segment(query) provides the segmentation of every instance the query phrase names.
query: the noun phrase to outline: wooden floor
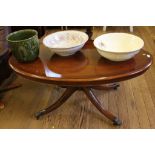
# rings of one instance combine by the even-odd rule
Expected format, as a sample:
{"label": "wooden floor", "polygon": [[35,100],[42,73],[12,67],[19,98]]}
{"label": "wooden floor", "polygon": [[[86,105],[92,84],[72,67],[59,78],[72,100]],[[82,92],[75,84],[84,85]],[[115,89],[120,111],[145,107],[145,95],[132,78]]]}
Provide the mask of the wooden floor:
{"label": "wooden floor", "polygon": [[[127,81],[121,82],[121,87],[117,91],[113,90],[107,91],[95,91],[96,94],[106,108],[112,112],[120,117],[123,121],[122,126],[118,127],[112,125],[111,122],[99,113],[82,92],[76,92],[63,106],[44,117],[39,120],[35,119],[33,113],[49,105],[59,97],[62,93],[65,90],[54,85],[50,85],[34,82],[23,78],[18,75],[13,82],[14,83],[19,82],[23,84],[23,86],[15,90],[10,91],[3,94],[2,101],[6,103],[6,108],[0,111],[0,128],[72,128],[112,128],[155,128],[155,64],[153,64],[149,70],[143,75],[137,78]],[[155,27],[134,27],[134,33],[144,39],[145,43],[144,49],[149,51],[155,59]],[[106,32],[114,32],[118,31],[123,32],[129,32],[129,27],[108,27]],[[93,38],[103,33],[102,27],[94,27],[94,33]]]}

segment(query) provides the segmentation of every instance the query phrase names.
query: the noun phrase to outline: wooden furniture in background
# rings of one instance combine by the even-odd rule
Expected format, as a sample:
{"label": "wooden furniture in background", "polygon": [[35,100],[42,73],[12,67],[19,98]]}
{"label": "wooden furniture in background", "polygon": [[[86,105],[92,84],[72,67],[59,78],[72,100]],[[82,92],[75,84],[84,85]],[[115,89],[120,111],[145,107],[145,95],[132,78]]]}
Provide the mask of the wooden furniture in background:
{"label": "wooden furniture in background", "polygon": [[38,37],[41,38],[45,33],[46,27],[44,26],[11,26],[11,32],[12,32],[24,29],[33,29],[37,30],[38,34]]}
{"label": "wooden furniture in background", "polygon": [[101,104],[95,95],[92,89],[105,84],[109,84],[113,88],[117,88],[118,86],[117,84],[111,85],[111,83],[127,80],[133,78],[142,74],[149,68],[152,63],[152,56],[147,52],[143,50],[133,58],[127,61],[121,62],[113,62],[103,58],[98,53],[94,47],[92,41],[88,41],[84,48],[79,52],[74,55],[67,57],[63,57],[56,55],[51,55],[47,48],[45,48],[42,44],[40,50],[41,55],[37,60],[31,63],[21,63],[16,60],[13,56],[9,59],[9,63],[11,67],[15,72],[24,77],[33,80],[45,83],[55,84],[61,87],[65,87],[67,89],[62,96],[52,105],[47,108],[40,111],[36,113],[36,118],[39,119],[39,117],[48,113],[62,105],[76,90],[82,90],[98,110],[109,119],[116,125],[122,124],[119,118],[109,112],[102,107]]}
{"label": "wooden furniture in background", "polygon": [[[133,32],[133,26],[129,26],[130,33],[131,32]],[[104,26],[103,29],[104,33],[107,29],[107,26]]]}
{"label": "wooden furniture in background", "polygon": [[10,68],[8,64],[8,61],[10,54],[8,50],[8,45],[6,39],[7,34],[10,32],[10,28],[9,27],[5,27],[4,26],[0,27],[0,84],[7,78],[10,76],[12,70]]}
{"label": "wooden furniture in background", "polygon": [[[1,26],[0,29],[0,93],[2,93],[6,91],[10,91],[9,90],[17,88],[21,86],[21,84],[17,84],[9,85],[2,87],[2,83],[10,76],[12,71],[8,64],[8,60],[11,54],[9,51],[8,46],[8,44],[6,40],[6,37],[11,31],[10,27],[6,26]],[[4,104],[0,99],[0,109],[3,109],[4,108]]]}

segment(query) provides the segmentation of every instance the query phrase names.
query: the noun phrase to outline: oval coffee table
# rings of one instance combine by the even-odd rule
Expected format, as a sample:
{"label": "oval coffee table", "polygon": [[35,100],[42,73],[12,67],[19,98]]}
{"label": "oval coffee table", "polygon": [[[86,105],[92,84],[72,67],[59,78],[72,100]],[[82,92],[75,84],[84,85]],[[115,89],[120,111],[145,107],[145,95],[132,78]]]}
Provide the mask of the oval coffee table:
{"label": "oval coffee table", "polygon": [[38,112],[35,115],[38,120],[41,116],[46,114],[56,109],[60,106],[77,90],[82,90],[97,109],[105,116],[112,121],[114,125],[121,125],[121,120],[108,111],[102,107],[100,102],[94,94],[92,89],[115,89],[119,86],[118,82],[126,80],[133,78],[142,74],[149,68],[152,63],[152,56],[146,51],[142,50],[133,58],[129,60],[122,62],[116,62],[110,61],[100,56],[93,45],[93,41],[88,41],[82,50],[71,56],[66,57],[62,57],[52,53],[45,47],[41,43],[40,48],[40,56],[34,61],[30,63],[21,63],[16,60],[13,56],[10,57],[9,62],[10,65],[13,70],[20,75],[26,78],[37,81],[50,84],[55,84],[61,87],[65,87],[66,89],[62,96],[53,104],[45,109]]}

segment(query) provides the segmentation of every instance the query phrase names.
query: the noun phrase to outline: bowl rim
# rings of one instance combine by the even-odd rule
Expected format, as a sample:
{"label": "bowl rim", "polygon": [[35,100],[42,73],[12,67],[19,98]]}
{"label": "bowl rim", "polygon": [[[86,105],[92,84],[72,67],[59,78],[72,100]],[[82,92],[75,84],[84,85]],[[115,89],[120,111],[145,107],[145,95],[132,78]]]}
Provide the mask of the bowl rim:
{"label": "bowl rim", "polygon": [[[80,46],[84,44],[88,41],[89,37],[88,34],[84,33],[86,32],[75,30],[62,30],[64,31],[59,31],[52,33],[51,33],[47,35],[43,38],[43,44],[47,47],[51,49],[67,49],[74,48]],[[56,35],[58,33],[63,33],[66,32],[64,33],[69,32],[69,33],[72,32],[77,32],[81,34],[85,35],[86,38],[84,42],[83,40],[83,42],[76,45],[77,46],[63,47],[58,47],[54,48],[56,47],[53,48],[49,46],[45,43],[45,41],[49,36]]]}
{"label": "bowl rim", "polygon": [[[94,46],[102,52],[106,52],[118,54],[126,54],[124,53],[128,54],[126,53],[131,53],[139,50],[143,48],[144,47],[144,43],[143,39],[136,35],[128,33],[120,32],[112,32],[110,33],[106,33],[101,35],[96,38],[95,39],[93,42]],[[118,52],[114,51],[111,51],[105,50],[101,48],[96,44],[97,40],[105,35],[109,35],[107,34],[125,34],[133,36],[139,39],[140,41],[141,39],[142,45],[140,48],[130,51],[116,51]]]}
{"label": "bowl rim", "polygon": [[[25,29],[21,30],[15,31],[7,35],[6,39],[8,42],[12,42],[16,43],[29,40],[36,36],[38,36],[38,31],[33,29]],[[20,32],[25,32],[23,31],[27,31],[31,32],[29,31],[33,32],[32,31],[36,33],[31,37],[26,39],[20,40],[16,40],[14,41],[9,39],[9,37]]]}

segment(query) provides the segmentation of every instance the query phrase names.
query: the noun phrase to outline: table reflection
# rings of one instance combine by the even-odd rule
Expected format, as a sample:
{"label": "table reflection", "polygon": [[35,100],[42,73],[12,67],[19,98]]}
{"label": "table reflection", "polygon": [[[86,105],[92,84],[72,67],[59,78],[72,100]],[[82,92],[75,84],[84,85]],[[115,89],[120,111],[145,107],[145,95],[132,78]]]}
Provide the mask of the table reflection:
{"label": "table reflection", "polygon": [[[96,69],[96,74],[103,75],[106,77],[107,76],[111,76],[118,75],[130,72],[135,70],[137,66],[136,65],[135,58],[134,58],[124,61],[117,62],[106,59],[107,58],[100,57],[98,60],[97,67],[96,65],[95,71]],[[104,69],[104,73],[103,71]]]}
{"label": "table reflection", "polygon": [[40,52],[40,56],[39,56],[42,63],[44,67],[44,71],[46,76],[49,77],[54,77],[59,78],[63,76],[71,74],[79,71],[83,69],[87,66],[88,62],[88,60],[83,53],[79,51],[73,55],[64,57],[50,52],[51,51],[47,52],[47,51],[45,52]]}
{"label": "table reflection", "polygon": [[49,68],[47,64],[47,63],[51,58],[54,54],[53,52],[52,54],[52,52],[48,50],[43,50],[45,51],[40,51],[39,57],[43,65],[45,74],[47,77],[51,77],[60,78],[62,77],[62,75],[54,72],[50,69]]}

